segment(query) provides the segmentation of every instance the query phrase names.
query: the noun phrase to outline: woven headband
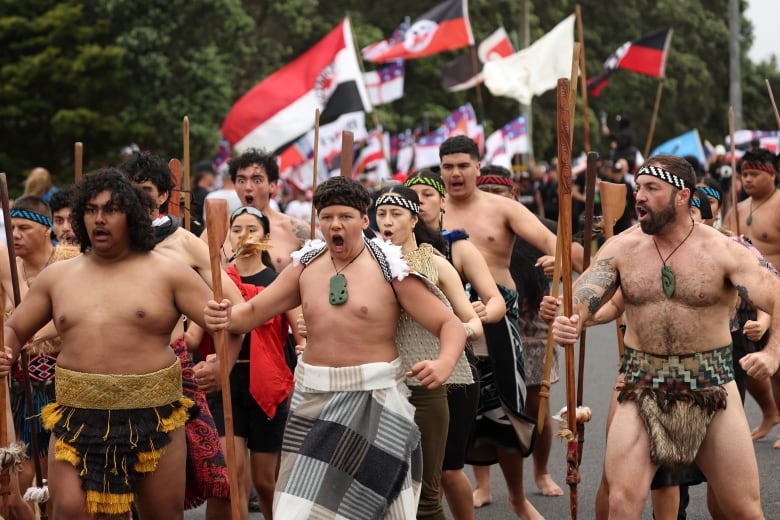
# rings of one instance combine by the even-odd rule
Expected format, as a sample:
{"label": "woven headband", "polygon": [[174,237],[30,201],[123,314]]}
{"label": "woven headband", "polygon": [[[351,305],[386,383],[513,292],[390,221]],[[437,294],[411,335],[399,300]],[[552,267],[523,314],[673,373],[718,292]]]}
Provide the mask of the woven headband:
{"label": "woven headband", "polygon": [[651,175],[661,180],[670,184],[676,188],[681,189],[688,187],[683,179],[672,173],[660,167],[651,165],[649,166],[644,166],[637,172],[636,178],[642,175]]}
{"label": "woven headband", "polygon": [[444,184],[439,180],[434,178],[428,177],[412,177],[407,179],[404,186],[410,187],[414,185],[426,185],[432,187],[442,196],[446,196],[446,190]]}
{"label": "woven headband", "polygon": [[377,208],[382,205],[395,205],[406,209],[410,211],[415,215],[419,214],[419,205],[413,201],[397,195],[389,193],[381,195],[377,199],[375,205]]}
{"label": "woven headband", "polygon": [[511,188],[514,187],[513,181],[509,178],[498,176],[479,176],[476,180],[477,186],[486,185],[486,184],[501,185],[507,186]]}
{"label": "woven headband", "polygon": [[48,217],[39,213],[28,210],[20,209],[12,209],[10,212],[10,216],[13,218],[22,218],[41,224],[50,228],[52,227],[52,220]]}
{"label": "woven headband", "polygon": [[756,170],[763,171],[767,172],[771,174],[777,173],[772,165],[756,161],[752,161],[750,162],[743,162],[741,166],[741,171],[743,172],[747,170]]}
{"label": "woven headband", "polygon": [[713,217],[712,210],[703,188],[697,188],[696,192],[696,196],[691,199],[691,205],[699,209],[703,219],[712,219]]}
{"label": "woven headband", "polygon": [[715,198],[719,202],[721,202],[722,198],[721,192],[714,188],[707,186],[703,187],[699,187],[698,190],[702,192],[706,195]]}

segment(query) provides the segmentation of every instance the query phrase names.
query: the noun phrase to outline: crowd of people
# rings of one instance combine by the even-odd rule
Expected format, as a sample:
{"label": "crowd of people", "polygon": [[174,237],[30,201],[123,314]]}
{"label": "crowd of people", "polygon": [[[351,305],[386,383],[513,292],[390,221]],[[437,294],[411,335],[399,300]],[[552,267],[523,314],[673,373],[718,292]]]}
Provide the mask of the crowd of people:
{"label": "crowd of people", "polygon": [[[224,173],[202,163],[194,176],[189,229],[167,207],[176,186],[167,162],[154,154],[135,152],[116,165],[89,173],[76,185],[55,188],[36,168],[29,176],[37,191],[15,199],[10,211],[15,266],[3,250],[0,266],[6,316],[0,374],[11,378],[8,406],[12,437],[38,446],[27,456],[41,460],[51,500],[43,505],[51,518],[183,518],[183,510],[205,504],[206,519],[230,518],[232,498],[246,519],[252,493],[264,518],[445,518],[443,499],[454,519],[474,519],[475,509],[492,501],[489,466],[499,463],[513,512],[521,519],[542,518],[524,490],[524,458],[532,458],[534,484],[545,497],[564,494],[547,469],[553,434],[549,413],[541,434],[537,422],[550,324],[557,344],[570,349],[584,327],[625,317],[625,349],[611,405],[602,484],[596,500],[596,518],[640,518],[651,488],[656,519],[675,518],[687,508],[687,486],[707,481],[709,510],[714,518],[762,518],[757,466],[751,443],[780,423],[780,278],[773,266],[780,262],[776,157],[762,148],[746,151],[735,174],[726,176],[717,156],[708,168],[683,158],[658,154],[639,164],[625,149],[627,123],[612,157],[600,162],[600,181],[625,185],[627,210],[614,224],[615,237],[571,244],[573,270],[581,273],[573,287],[573,315],[562,316],[560,301],[549,296],[558,222],[556,161],[515,170],[480,163],[478,144],[464,136],[451,137],[439,147],[440,164],[377,188],[345,177],[330,177],[312,191],[294,188],[283,198],[276,156],[253,148],[231,159]],[[221,249],[223,300],[214,300],[206,212],[208,200],[228,199],[226,238]],[[31,459],[12,475],[9,498],[1,504],[3,518],[34,518],[35,505],[21,497],[37,478]],[[573,179],[573,229],[583,226],[585,172]],[[760,405],[764,418],[751,434],[741,405],[748,391]],[[238,496],[231,498],[226,457],[228,441],[235,445]],[[227,357],[217,356],[213,335],[227,331]],[[598,249],[589,269],[583,269],[584,247]],[[233,409],[223,408],[223,384],[229,384]],[[727,205],[731,188],[743,195],[737,206]],[[14,277],[22,282],[18,307],[14,301]],[[221,364],[229,364],[230,381],[220,381]],[[559,379],[556,346],[550,380]],[[313,210],[319,226],[313,234],[308,221]],[[226,419],[233,420],[233,438],[227,438]],[[33,395],[25,394],[27,370]],[[595,215],[601,214],[597,187]]]}

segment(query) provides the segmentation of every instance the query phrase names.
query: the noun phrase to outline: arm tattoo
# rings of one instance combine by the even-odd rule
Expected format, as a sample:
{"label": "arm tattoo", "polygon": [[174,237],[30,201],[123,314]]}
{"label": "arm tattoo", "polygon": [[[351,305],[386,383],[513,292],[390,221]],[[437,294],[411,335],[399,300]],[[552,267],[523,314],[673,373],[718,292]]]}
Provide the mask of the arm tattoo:
{"label": "arm tattoo", "polygon": [[310,226],[306,224],[298,219],[291,217],[291,224],[293,229],[293,233],[300,242],[302,246],[306,240],[310,239]]}
{"label": "arm tattoo", "polygon": [[614,259],[612,257],[600,260],[593,265],[577,280],[575,288],[573,292],[573,304],[575,307],[586,304],[589,314],[593,314],[612,297],[616,288],[618,287],[618,274],[613,264]]}

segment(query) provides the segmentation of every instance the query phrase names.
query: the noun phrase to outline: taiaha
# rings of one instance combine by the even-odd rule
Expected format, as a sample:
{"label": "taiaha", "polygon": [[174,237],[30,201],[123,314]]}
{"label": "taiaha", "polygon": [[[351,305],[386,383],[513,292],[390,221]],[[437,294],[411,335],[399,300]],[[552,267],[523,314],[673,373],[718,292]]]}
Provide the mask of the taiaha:
{"label": "taiaha", "polygon": [[190,210],[192,201],[191,196],[190,160],[189,120],[188,116],[183,116],[183,156],[182,160],[183,170],[183,177],[182,190],[184,203],[183,216],[185,230],[191,230],[191,215]]}
{"label": "taiaha", "polygon": [[182,165],[180,159],[174,158],[169,160],[168,164],[172,174],[173,182],[173,187],[168,204],[168,215],[179,217],[182,216],[181,202],[182,184]]}
{"label": "taiaha", "polygon": [[732,200],[735,227],[734,231],[738,237],[741,236],[740,229],[740,223],[738,209],[738,199],[739,195],[737,187],[736,149],[735,138],[735,132],[734,111],[733,106],[730,106],[728,114],[729,122],[730,152],[730,158],[732,174],[731,191],[731,202]]}
{"label": "taiaha", "polygon": [[[606,239],[612,238],[614,231],[614,226],[616,221],[622,216],[625,211],[626,201],[626,185],[621,183],[614,183],[601,181],[599,185],[603,218],[603,233]],[[618,347],[620,360],[622,360],[624,351],[624,346],[622,328],[622,319],[619,315],[616,320]]]}
{"label": "taiaha", "polygon": [[75,142],[74,147],[74,180],[77,185],[81,181],[83,173],[83,142]]}
{"label": "taiaha", "polygon": [[344,130],[342,133],[341,167],[341,176],[343,177],[352,178],[353,152],[354,152],[354,136],[353,132]]}
{"label": "taiaha", "polygon": [[[318,157],[319,141],[320,111],[318,107],[315,111],[314,136],[313,159],[312,192],[316,190],[318,182],[318,167],[319,157]],[[312,201],[311,213],[310,234],[310,239],[313,240],[316,235],[316,210]]]}
{"label": "taiaha", "polygon": [[[599,155],[594,152],[589,152],[587,156],[586,182],[585,193],[586,200],[585,207],[585,217],[583,243],[583,272],[589,267],[591,258],[595,195],[595,187],[597,175]],[[586,349],[586,328],[582,328],[579,341],[579,353],[577,383],[577,398],[576,403],[578,408],[583,406],[585,357]],[[584,442],[584,421],[578,421],[577,426],[578,452],[578,466],[581,462]]]}
{"label": "taiaha", "polygon": [[[569,79],[559,77],[557,85],[557,129],[558,143],[559,207],[558,233],[561,244],[561,268],[563,291],[564,314],[569,317],[572,313],[572,273],[571,250],[572,233],[571,214],[571,129],[572,119],[570,95],[571,95]],[[574,350],[573,345],[565,348],[566,375],[567,417],[569,433],[566,458],[567,466],[566,481],[570,489],[570,511],[572,520],[578,517],[578,507],[577,486],[580,480],[578,465],[578,445],[575,434],[577,421],[576,412]]]}
{"label": "taiaha", "polygon": [[[6,224],[5,228],[13,292],[13,299],[14,307],[18,306],[21,300],[20,291],[13,241],[8,192],[6,176],[3,172],[0,176],[0,198],[4,220]],[[37,428],[32,423],[30,427],[31,447],[36,479],[39,487],[32,487],[25,491],[24,499],[41,503],[47,501],[49,497],[49,491],[42,472]],[[28,421],[34,421],[38,419],[35,413],[32,395],[32,385],[29,373],[29,364],[28,353],[22,348],[20,355]],[[19,444],[6,448],[7,439],[0,439],[0,453],[2,457],[0,464],[0,470],[7,469],[17,456],[19,461],[13,462],[15,471],[21,470],[22,460],[25,454],[25,447]],[[40,520],[47,520],[45,508],[40,507]],[[6,416],[4,412],[0,421],[5,431],[6,425]],[[7,391],[6,381],[1,381],[2,393]],[[0,395],[2,402],[0,406],[4,409],[6,401],[5,395]]]}
{"label": "taiaha", "polygon": [[780,113],[778,110],[774,97],[773,93],[772,88],[768,79],[765,79],[765,81],[773,111],[776,121],[778,127],[780,130]]}
{"label": "taiaha", "polygon": [[[230,368],[228,362],[227,330],[221,330],[213,333],[213,337],[220,365],[220,376],[225,432],[226,455],[229,479],[231,514],[232,520],[238,520],[240,516],[240,507],[246,507],[246,504],[239,504],[239,479],[237,463],[230,383]],[[223,301],[221,257],[221,249],[226,237],[228,226],[228,202],[223,199],[208,199],[206,205],[208,242],[214,298],[217,302]]]}

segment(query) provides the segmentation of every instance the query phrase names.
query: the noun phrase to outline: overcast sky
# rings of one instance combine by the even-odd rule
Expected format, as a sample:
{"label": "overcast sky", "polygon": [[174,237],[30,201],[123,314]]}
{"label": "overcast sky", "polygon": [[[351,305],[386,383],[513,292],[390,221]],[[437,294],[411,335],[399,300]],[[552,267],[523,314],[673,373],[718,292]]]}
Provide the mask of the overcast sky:
{"label": "overcast sky", "polygon": [[780,0],[748,0],[748,7],[744,15],[753,23],[755,40],[752,47],[749,52],[750,58],[756,62],[768,60],[771,54],[775,54],[780,62],[780,31],[778,25],[780,22]]}

